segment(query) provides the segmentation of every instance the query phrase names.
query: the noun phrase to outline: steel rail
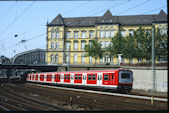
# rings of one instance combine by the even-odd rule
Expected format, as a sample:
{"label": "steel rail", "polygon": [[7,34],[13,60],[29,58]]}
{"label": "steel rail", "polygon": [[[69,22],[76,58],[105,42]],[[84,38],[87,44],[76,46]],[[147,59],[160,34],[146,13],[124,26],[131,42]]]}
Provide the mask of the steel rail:
{"label": "steel rail", "polygon": [[152,97],[153,97],[153,100],[167,102],[168,100],[169,99],[163,98],[156,98],[158,97],[148,96],[140,96],[136,95],[122,94],[117,93],[103,92],[96,91],[83,89],[79,89],[69,88],[62,87],[52,86],[44,85],[36,84],[28,83],[26,84],[41,86],[51,88],[62,89],[75,91],[86,92],[91,93],[102,94],[106,95],[119,96],[131,98],[143,99],[148,100],[152,100]]}
{"label": "steel rail", "polygon": [[0,108],[4,109],[6,111],[10,111],[10,110],[0,105]]}

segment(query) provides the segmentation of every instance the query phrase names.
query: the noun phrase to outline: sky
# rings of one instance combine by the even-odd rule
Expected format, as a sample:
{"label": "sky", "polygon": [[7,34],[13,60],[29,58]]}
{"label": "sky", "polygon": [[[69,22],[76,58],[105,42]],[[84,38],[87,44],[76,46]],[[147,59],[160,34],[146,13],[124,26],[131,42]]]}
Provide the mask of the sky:
{"label": "sky", "polygon": [[167,8],[167,0],[80,0],[74,0],[70,1],[66,0],[38,1],[16,1],[0,1],[0,56],[3,55],[9,58],[13,57],[17,54],[26,51],[39,48],[46,49],[46,28],[47,21],[50,22],[60,13],[64,17],[80,17],[97,16],[101,16],[109,9],[113,15],[117,16],[120,15],[134,15],[158,14],[161,9],[168,15]]}

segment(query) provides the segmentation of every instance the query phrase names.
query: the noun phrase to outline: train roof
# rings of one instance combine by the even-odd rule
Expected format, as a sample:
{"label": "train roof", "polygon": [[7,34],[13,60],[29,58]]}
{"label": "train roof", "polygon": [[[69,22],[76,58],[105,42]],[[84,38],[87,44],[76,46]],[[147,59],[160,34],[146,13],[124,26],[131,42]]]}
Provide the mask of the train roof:
{"label": "train roof", "polygon": [[116,69],[112,69],[98,70],[89,70],[75,71],[70,71],[56,72],[49,72],[35,73],[29,73],[32,74],[46,74],[46,73],[50,74],[53,73],[51,74],[56,73],[60,74],[64,73],[68,73],[66,74],[73,73],[88,73],[92,72],[90,73],[101,72],[105,72],[116,71],[123,70],[127,70],[129,69],[119,68],[114,68]]}

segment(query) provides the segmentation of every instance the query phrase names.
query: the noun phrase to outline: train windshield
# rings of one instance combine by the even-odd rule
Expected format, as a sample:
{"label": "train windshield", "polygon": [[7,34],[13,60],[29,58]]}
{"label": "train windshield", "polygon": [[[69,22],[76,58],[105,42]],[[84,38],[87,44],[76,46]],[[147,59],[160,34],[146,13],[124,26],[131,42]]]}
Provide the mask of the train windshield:
{"label": "train windshield", "polygon": [[130,73],[122,73],[121,75],[121,79],[122,78],[130,79]]}

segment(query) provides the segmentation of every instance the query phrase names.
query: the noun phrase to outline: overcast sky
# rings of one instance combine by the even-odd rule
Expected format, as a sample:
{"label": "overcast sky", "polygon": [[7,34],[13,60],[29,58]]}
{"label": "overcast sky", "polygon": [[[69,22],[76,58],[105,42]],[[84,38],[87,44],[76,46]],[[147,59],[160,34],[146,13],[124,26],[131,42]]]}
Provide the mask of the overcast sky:
{"label": "overcast sky", "polygon": [[[2,55],[6,56],[10,58],[19,53],[29,50],[39,48],[46,49],[46,25],[47,21],[51,22],[59,13],[64,17],[76,17],[97,16],[101,16],[109,9],[113,15],[128,15],[151,14],[158,14],[162,8],[167,15],[167,0],[106,0],[88,0],[76,1],[78,0],[71,1],[63,0],[57,1],[58,0],[54,1],[0,1],[0,56]],[[14,36],[17,35],[17,37]]]}

